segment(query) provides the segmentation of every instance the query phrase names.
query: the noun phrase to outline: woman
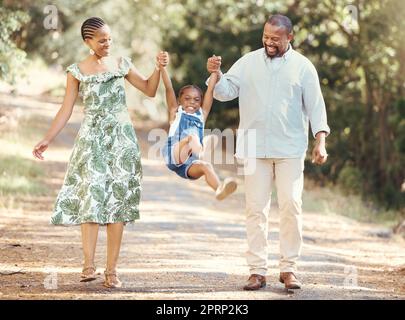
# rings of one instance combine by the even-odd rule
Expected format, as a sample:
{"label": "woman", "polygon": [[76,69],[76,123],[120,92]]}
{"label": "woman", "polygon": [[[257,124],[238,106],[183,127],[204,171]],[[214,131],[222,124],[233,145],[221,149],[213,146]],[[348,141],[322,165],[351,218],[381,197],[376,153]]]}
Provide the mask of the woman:
{"label": "woman", "polygon": [[[140,198],[142,173],[139,149],[135,132],[132,126],[125,101],[124,78],[136,88],[151,98],[155,96],[160,78],[160,72],[158,66],[147,79],[138,72],[129,59],[125,57],[115,58],[109,57],[112,40],[110,28],[101,18],[93,17],[84,21],[81,30],[83,40],[90,50],[90,55],[80,63],[74,63],[67,68],[67,83],[64,101],[44,139],[34,147],[33,154],[37,159],[44,160],[42,154],[65,125],[70,118],[75,101],[79,93],[83,99],[85,116],[73,148],[63,185],[57,197],[51,223],[55,225],[81,225],[82,242],[84,259],[81,281],[91,281],[96,279],[96,270],[94,258],[99,225],[107,225],[107,259],[104,286],[111,288],[121,287],[122,284],[117,275],[116,268],[119,255],[124,225],[139,218],[138,206]],[[156,63],[167,64],[165,56],[161,52],[156,58]]]}

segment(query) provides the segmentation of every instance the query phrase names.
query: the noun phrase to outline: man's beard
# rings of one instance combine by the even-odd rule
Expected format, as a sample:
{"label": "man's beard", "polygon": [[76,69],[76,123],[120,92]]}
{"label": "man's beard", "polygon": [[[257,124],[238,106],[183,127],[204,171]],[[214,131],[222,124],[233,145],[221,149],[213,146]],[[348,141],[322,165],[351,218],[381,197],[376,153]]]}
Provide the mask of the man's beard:
{"label": "man's beard", "polygon": [[[264,45],[266,54],[269,58],[274,58],[280,55],[280,49],[277,47],[275,47]],[[276,49],[274,50],[270,53],[269,53],[268,49],[269,47],[272,48]]]}

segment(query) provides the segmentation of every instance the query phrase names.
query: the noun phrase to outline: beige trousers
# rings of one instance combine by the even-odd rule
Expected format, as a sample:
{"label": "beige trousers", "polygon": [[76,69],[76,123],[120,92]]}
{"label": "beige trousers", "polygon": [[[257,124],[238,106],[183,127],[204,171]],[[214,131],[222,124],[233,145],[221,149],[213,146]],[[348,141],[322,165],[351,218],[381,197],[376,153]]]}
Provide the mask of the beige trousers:
{"label": "beige trousers", "polygon": [[280,256],[279,267],[281,272],[296,272],[296,262],[300,255],[302,243],[302,202],[304,159],[305,158],[279,159],[244,159],[246,207],[246,222],[248,246],[248,250],[246,254],[247,262],[250,270],[250,274],[255,274],[266,275],[267,270],[268,250],[268,215],[270,206],[271,192],[274,181],[276,186],[280,217],[279,226]]}

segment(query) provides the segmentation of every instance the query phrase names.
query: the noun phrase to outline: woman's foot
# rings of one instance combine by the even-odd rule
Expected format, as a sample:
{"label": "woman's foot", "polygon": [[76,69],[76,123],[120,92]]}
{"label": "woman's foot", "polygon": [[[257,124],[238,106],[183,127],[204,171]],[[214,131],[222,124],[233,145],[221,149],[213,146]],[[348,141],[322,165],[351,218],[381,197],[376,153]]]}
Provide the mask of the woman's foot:
{"label": "woman's foot", "polygon": [[96,274],[96,269],[94,266],[90,266],[88,267],[84,267],[81,274],[81,278],[80,282],[87,282],[92,281],[97,279]]}
{"label": "woman's foot", "polygon": [[221,185],[217,188],[216,193],[216,199],[218,200],[222,200],[224,199],[236,190],[237,186],[236,180],[232,178],[225,178],[225,179]]}
{"label": "woman's foot", "polygon": [[115,271],[106,271],[108,270],[104,271],[105,277],[105,281],[102,285],[108,288],[120,288],[122,287],[122,283],[118,277]]}

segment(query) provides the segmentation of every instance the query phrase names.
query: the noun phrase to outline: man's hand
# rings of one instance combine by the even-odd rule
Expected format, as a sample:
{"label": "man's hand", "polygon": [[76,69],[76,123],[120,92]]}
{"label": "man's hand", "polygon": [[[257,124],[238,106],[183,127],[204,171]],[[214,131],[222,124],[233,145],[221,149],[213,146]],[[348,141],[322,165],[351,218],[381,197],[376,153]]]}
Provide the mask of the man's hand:
{"label": "man's hand", "polygon": [[325,143],[325,139],[326,133],[324,132],[318,132],[316,136],[316,144],[313,150],[312,155],[312,163],[315,163],[320,165],[324,164],[327,160],[328,155],[326,150]]}
{"label": "man's hand", "polygon": [[207,63],[207,69],[209,73],[218,73],[220,72],[221,60],[221,56],[217,56],[213,55],[212,57],[208,58]]}

